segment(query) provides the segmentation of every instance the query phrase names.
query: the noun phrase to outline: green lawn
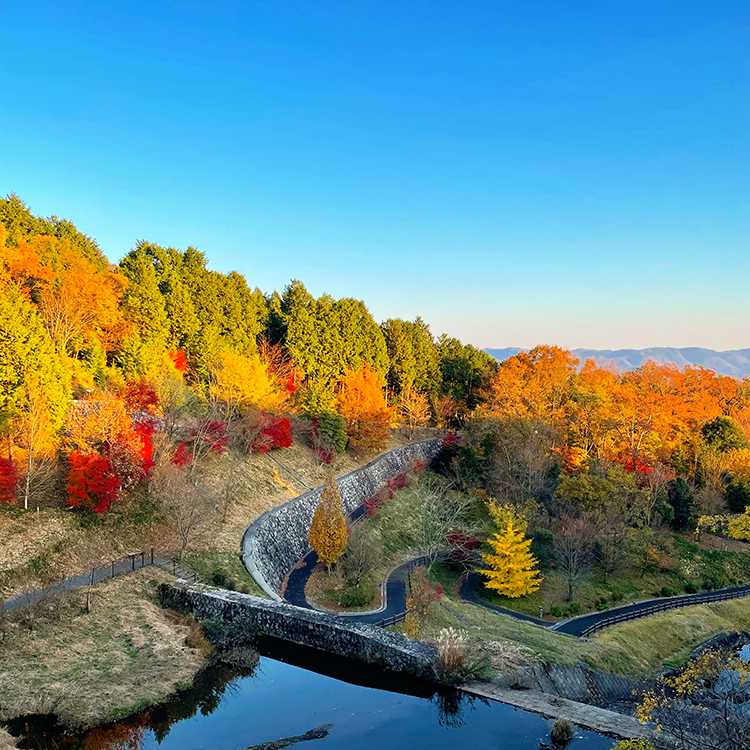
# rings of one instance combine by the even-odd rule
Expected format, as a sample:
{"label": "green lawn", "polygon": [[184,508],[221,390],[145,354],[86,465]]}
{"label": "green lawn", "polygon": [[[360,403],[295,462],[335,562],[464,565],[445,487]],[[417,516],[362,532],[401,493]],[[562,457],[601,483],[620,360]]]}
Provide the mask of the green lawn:
{"label": "green lawn", "polygon": [[[578,603],[583,613],[657,597],[685,594],[691,589],[690,583],[698,590],[707,590],[745,584],[750,580],[750,552],[710,551],[702,549],[691,541],[675,534],[673,538],[676,556],[675,570],[648,572],[644,574],[628,566],[607,578],[596,568],[574,593],[574,601]],[[527,596],[511,599],[486,589],[481,594],[487,602],[537,617],[540,606],[549,614],[554,606],[561,610],[558,620],[572,615],[567,602],[567,583],[563,574],[550,569],[544,572],[544,580],[539,590]]]}
{"label": "green lawn", "polygon": [[[434,640],[442,628],[453,627],[481,640],[498,641],[526,647],[540,660],[564,664],[573,664],[580,661],[599,671],[638,677],[655,675],[667,667],[681,664],[694,648],[717,634],[730,630],[750,630],[750,597],[729,601],[674,610],[609,628],[598,633],[591,639],[580,639],[501,615],[461,601],[451,593],[451,583],[456,577],[445,570],[436,569],[434,579],[446,587],[442,603],[432,605],[429,617],[419,637],[424,640]],[[404,631],[400,624],[396,629]]]}
{"label": "green lawn", "polygon": [[216,551],[197,551],[187,553],[181,557],[181,563],[186,567],[192,570],[200,577],[202,581],[226,588],[258,596],[265,597],[266,595],[248,573],[236,553]]}

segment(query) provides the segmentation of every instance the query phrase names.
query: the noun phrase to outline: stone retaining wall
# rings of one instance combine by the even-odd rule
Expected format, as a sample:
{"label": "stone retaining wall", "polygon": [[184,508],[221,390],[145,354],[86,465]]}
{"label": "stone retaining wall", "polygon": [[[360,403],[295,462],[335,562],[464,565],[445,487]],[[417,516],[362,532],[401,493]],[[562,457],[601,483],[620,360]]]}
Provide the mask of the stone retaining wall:
{"label": "stone retaining wall", "polygon": [[436,679],[435,663],[436,651],[432,646],[378,627],[348,621],[344,618],[250,595],[180,581],[172,587],[176,598],[198,618],[217,618],[246,623],[249,631],[270,636],[382,667],[392,671],[427,679]]}
{"label": "stone retaining wall", "polygon": [[549,663],[538,663],[527,667],[522,667],[509,674],[501,675],[497,682],[501,687],[539,691],[582,703],[603,704],[620,701],[634,701],[634,692],[643,687],[643,682],[632,680],[628,678],[592,670],[583,664],[572,666]]}
{"label": "stone retaining wall", "polygon": [[[307,538],[313,515],[320,499],[322,487],[317,487],[265,513],[250,525],[244,534],[241,547],[241,555],[243,563],[250,574],[266,594],[276,601],[282,601],[279,593],[286,576],[294,566],[310,549]],[[352,512],[373,495],[391,479],[402,473],[412,470],[415,462],[429,464],[439,452],[442,440],[437,438],[398,447],[384,453],[365,466],[337,479],[345,515]]]}

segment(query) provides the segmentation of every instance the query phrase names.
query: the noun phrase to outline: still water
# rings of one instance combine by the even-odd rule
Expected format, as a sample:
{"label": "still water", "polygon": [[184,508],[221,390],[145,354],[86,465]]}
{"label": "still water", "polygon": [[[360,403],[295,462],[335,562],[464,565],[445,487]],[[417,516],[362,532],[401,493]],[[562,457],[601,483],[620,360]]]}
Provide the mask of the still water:
{"label": "still water", "polygon": [[[238,750],[304,733],[323,724],[333,725],[327,737],[295,744],[296,750],[409,750],[424,749],[529,750],[549,741],[550,720],[498,703],[472,699],[456,690],[437,693],[432,685],[357,665],[320,653],[272,641],[260,644],[261,657],[254,669],[246,669],[244,676],[221,666],[205,672],[193,689],[183,692],[179,699],[131,719],[72,738],[45,732],[29,738],[24,747],[98,750]],[[614,741],[589,732],[580,731],[568,747],[574,750],[606,750]]]}

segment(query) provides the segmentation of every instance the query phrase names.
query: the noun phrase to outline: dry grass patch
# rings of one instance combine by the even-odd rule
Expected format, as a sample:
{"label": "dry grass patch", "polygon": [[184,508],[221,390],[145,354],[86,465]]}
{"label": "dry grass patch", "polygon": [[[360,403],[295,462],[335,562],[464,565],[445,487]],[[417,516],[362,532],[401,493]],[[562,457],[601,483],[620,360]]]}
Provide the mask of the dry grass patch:
{"label": "dry grass patch", "polygon": [[32,632],[19,624],[9,623],[6,627],[6,637],[0,645],[0,721],[32,713],[55,713],[63,724],[73,727],[85,727],[127,715],[166,698],[175,691],[176,684],[190,681],[205,662],[205,645],[194,638],[189,621],[175,618],[157,606],[152,599],[156,583],[170,579],[161,570],[149,569],[93,587],[91,612],[84,611],[85,592],[72,592],[64,598],[58,615],[40,619]]}

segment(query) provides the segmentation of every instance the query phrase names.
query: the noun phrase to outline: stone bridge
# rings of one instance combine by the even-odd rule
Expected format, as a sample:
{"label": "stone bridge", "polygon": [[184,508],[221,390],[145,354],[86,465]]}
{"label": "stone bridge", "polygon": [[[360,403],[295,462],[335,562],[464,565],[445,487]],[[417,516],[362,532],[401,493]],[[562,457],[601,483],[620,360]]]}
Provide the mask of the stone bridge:
{"label": "stone bridge", "polygon": [[285,603],[179,580],[173,587],[169,605],[187,609],[198,618],[209,618],[227,621],[240,621],[249,631],[324,651],[400,673],[430,680],[437,679],[435,663],[436,651],[432,646],[385,629],[355,622],[331,614],[301,608]]}

